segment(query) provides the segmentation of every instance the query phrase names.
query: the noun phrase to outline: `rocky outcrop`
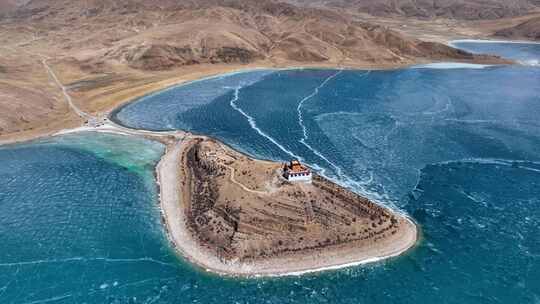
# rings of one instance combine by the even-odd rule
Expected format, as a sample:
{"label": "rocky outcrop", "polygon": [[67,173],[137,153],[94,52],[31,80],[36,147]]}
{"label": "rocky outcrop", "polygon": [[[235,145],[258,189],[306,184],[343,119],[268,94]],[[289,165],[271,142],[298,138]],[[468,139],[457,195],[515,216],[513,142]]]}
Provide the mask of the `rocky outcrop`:
{"label": "rocky outcrop", "polygon": [[116,59],[126,63],[133,68],[145,70],[164,70],[186,65],[190,65],[204,63],[249,63],[263,56],[253,51],[237,47],[231,47],[225,46],[218,48],[211,49],[203,48],[194,49],[189,45],[181,47],[165,44],[151,44],[153,45],[125,46],[118,49],[110,51],[104,55],[109,59]]}
{"label": "rocky outcrop", "polygon": [[254,61],[255,59],[259,59],[263,57],[262,55],[252,51],[238,47],[230,47],[224,46],[213,51],[209,59],[211,63],[248,63]]}
{"label": "rocky outcrop", "polygon": [[135,68],[154,70],[160,70],[182,65],[198,63],[192,51],[189,47],[178,47],[167,45],[149,45],[147,46],[141,46],[133,48],[123,49],[119,51],[119,56],[126,61],[131,66]]}
{"label": "rocky outcrop", "polygon": [[[196,139],[191,143],[186,143],[187,149],[181,161],[187,173],[183,184],[184,202],[187,227],[199,246],[211,252],[223,262],[264,262],[266,259],[301,254],[320,253],[329,248],[361,248],[366,250],[378,246],[407,233],[409,225],[404,218],[388,209],[378,205],[368,199],[340,187],[320,176],[314,175],[312,183],[308,184],[291,183],[280,177],[279,163],[259,162],[250,159],[211,140]],[[266,187],[272,191],[263,191]]]}

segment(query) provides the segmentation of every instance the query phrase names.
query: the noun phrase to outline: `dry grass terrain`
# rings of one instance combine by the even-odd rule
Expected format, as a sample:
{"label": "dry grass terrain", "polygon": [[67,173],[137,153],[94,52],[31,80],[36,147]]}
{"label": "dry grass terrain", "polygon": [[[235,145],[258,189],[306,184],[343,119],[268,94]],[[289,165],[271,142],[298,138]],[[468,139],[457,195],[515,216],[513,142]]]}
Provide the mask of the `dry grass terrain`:
{"label": "dry grass terrain", "polygon": [[4,45],[0,50],[0,135],[16,134],[19,136],[31,132],[36,128],[44,130],[55,130],[67,126],[77,126],[81,121],[69,108],[64,100],[59,89],[51,79],[40,58],[32,54],[21,52],[16,46]]}
{"label": "dry grass terrain", "polygon": [[[319,176],[315,175],[312,183],[290,183],[281,176],[281,164],[272,162],[253,160],[213,140],[199,138],[185,144],[180,167],[184,176],[181,188],[183,206],[188,228],[199,245],[220,258],[225,263],[255,263],[272,259],[297,256],[308,260],[319,253],[332,252],[336,254],[353,250],[359,253],[369,253],[373,256],[378,256],[377,252],[402,251],[414,244],[416,229],[408,220]],[[318,267],[326,265],[322,260]]]}

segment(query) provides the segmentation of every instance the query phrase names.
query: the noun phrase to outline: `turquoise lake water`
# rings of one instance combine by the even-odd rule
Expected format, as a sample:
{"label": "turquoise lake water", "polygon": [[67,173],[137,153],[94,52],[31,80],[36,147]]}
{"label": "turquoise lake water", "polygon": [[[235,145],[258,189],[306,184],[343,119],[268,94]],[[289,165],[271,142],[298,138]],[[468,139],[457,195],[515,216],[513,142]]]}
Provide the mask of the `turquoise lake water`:
{"label": "turquoise lake water", "polygon": [[125,136],[90,133],[57,137],[27,144],[0,147],[0,303],[540,303],[540,68],[515,66],[506,67],[442,69],[418,68],[382,71],[291,70],[257,70],[198,81],[144,97],[116,112],[116,119],[127,126],[156,130],[182,129],[212,135],[253,156],[281,160],[298,157],[341,184],[409,214],[420,224],[423,234],[421,244],[404,256],[375,264],[295,277],[264,279],[224,279],[192,267],[172,252],[161,227],[153,169],[164,149],[161,144]]}

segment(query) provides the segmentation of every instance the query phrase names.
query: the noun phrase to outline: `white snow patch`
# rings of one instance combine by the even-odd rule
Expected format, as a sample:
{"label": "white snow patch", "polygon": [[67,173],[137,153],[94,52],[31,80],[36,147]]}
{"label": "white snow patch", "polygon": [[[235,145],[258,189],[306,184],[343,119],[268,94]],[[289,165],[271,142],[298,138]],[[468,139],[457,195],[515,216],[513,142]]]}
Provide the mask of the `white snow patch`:
{"label": "white snow patch", "polygon": [[448,42],[448,46],[456,47],[455,44],[460,43],[499,43],[518,44],[540,44],[540,42],[535,41],[519,40],[486,40],[466,39],[461,39],[459,40],[455,40]]}
{"label": "white snow patch", "polygon": [[411,68],[418,69],[482,69],[493,66],[493,65],[472,64],[470,63],[448,62],[442,62],[438,63],[434,63],[419,65],[412,66]]}
{"label": "white snow patch", "polygon": [[540,60],[538,59],[532,59],[530,60],[518,60],[518,61],[520,64],[528,66],[532,66],[537,67],[535,66],[540,66]]}

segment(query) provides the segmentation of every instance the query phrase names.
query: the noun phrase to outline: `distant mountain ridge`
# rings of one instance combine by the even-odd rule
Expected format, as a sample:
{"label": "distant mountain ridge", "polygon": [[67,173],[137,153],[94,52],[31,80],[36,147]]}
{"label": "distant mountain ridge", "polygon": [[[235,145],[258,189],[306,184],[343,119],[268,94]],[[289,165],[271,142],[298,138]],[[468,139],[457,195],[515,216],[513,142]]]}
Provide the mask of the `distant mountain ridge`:
{"label": "distant mountain ridge", "polygon": [[[0,91],[5,98],[0,99],[0,138],[21,132],[31,134],[55,130],[63,124],[74,125],[78,118],[68,107],[57,84],[51,80],[50,71],[55,70],[59,79],[73,95],[73,100],[88,111],[98,113],[109,110],[129,98],[181,81],[242,68],[247,65],[251,67],[285,67],[296,66],[374,68],[393,68],[413,64],[437,61],[461,61],[477,63],[509,63],[505,60],[494,56],[474,55],[437,42],[445,39],[420,40],[414,37],[434,37],[413,32],[408,36],[399,23],[391,28],[384,23],[376,24],[378,18],[364,18],[360,11],[369,11],[369,5],[365,10],[358,4],[375,5],[385,1],[336,0],[336,4],[347,3],[346,10],[324,5],[264,0],[9,0],[0,1]],[[400,6],[398,13],[407,15],[416,14]],[[397,6],[403,0],[394,0]],[[496,0],[484,0],[489,3]]]}
{"label": "distant mountain ridge", "polygon": [[540,1],[536,0],[425,0],[290,0],[290,2],[302,5],[319,6],[333,8],[341,8],[357,12],[366,13],[375,16],[380,16],[389,17],[396,16],[420,18],[422,19],[445,18],[468,20],[477,20],[494,19],[524,15],[528,13],[532,10],[536,10],[540,8]]}
{"label": "distant mountain ridge", "polygon": [[[144,8],[149,9],[176,9],[183,8],[188,9],[216,7],[220,6],[224,7],[241,8],[266,5],[270,2],[277,3],[286,2],[296,7],[327,8],[338,8],[347,10],[353,13],[364,13],[376,16],[383,16],[387,17],[398,16],[431,19],[440,17],[467,20],[477,20],[494,19],[519,16],[535,11],[540,11],[540,0],[408,0],[284,0],[280,1],[232,0],[164,0],[149,1],[139,0],[118,0],[114,1],[100,0],[74,1],[52,0],[5,0],[0,2],[0,13],[12,13],[17,10],[19,14],[26,15],[30,12],[36,12],[44,8],[58,8],[58,4],[70,6],[87,7],[91,14],[107,9],[120,11],[133,10]],[[283,13],[288,13],[286,9]]]}
{"label": "distant mountain ridge", "polygon": [[540,40],[540,17],[535,17],[519,24],[515,26],[499,30],[499,31],[495,32],[494,36],[515,39]]}
{"label": "distant mountain ridge", "polygon": [[55,0],[34,0],[20,6],[4,18],[8,22],[33,26],[53,45],[62,47],[61,52],[65,52],[81,61],[83,66],[91,70],[98,69],[107,64],[126,64],[133,68],[145,70],[162,70],[184,65],[207,63],[246,63],[263,60],[279,64],[286,62],[309,63],[331,63],[337,65],[349,65],[357,63],[380,64],[410,64],[421,58],[432,60],[477,60],[483,58],[436,43],[429,43],[407,37],[386,27],[358,21],[345,14],[328,9],[299,7],[288,3],[267,0],[189,1],[160,0],[156,1],[129,0],[109,1],[99,0],[77,1]]}

